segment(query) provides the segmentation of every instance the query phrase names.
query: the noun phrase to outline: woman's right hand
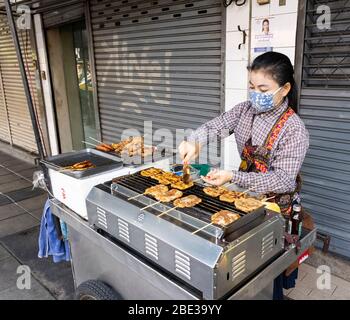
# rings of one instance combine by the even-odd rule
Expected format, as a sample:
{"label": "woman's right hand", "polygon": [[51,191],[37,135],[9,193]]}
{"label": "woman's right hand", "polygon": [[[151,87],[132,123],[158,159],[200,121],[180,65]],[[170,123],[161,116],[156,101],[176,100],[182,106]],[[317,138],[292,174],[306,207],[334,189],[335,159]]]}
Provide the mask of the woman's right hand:
{"label": "woman's right hand", "polygon": [[198,143],[184,141],[180,144],[179,148],[179,152],[180,156],[184,163],[189,163],[190,161],[195,159],[198,158],[201,148],[200,144]]}

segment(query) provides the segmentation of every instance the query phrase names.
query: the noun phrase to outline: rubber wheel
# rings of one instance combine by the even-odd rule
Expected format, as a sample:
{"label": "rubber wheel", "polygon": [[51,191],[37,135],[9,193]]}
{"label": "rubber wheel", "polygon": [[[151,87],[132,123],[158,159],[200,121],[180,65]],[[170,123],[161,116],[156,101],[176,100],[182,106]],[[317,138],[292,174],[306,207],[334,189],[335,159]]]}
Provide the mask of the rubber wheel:
{"label": "rubber wheel", "polygon": [[89,280],[85,282],[84,282],[78,286],[76,290],[75,295],[76,300],[121,300],[121,298],[118,293],[109,286],[101,281],[95,280]]}

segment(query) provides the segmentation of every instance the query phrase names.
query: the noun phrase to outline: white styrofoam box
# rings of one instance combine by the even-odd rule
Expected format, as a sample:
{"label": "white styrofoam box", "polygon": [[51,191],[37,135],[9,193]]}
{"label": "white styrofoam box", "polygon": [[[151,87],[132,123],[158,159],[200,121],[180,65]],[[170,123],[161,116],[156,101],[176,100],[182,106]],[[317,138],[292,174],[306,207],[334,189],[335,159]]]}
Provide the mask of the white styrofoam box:
{"label": "white styrofoam box", "polygon": [[252,17],[266,17],[270,15],[270,4],[260,5],[255,0],[251,0],[252,2]]}
{"label": "white styrofoam box", "polygon": [[235,106],[240,103],[248,100],[248,90],[246,89],[226,89],[225,92],[225,111],[229,111],[230,110]]}
{"label": "white styrofoam box", "polygon": [[[279,0],[271,0],[270,7],[270,15],[274,15],[288,13],[297,12],[298,10],[298,5],[299,1],[297,0],[286,0],[286,5],[284,6],[280,6],[279,4]],[[301,0],[303,1],[305,0]]]}
{"label": "white styrofoam box", "polygon": [[226,8],[226,31],[237,31],[238,24],[239,25],[240,25],[243,31],[244,28],[245,30],[249,29],[250,23],[249,24],[250,9],[250,5],[248,0],[244,6],[238,6],[234,4],[233,4]]}
{"label": "white styrofoam box", "polygon": [[231,61],[233,61],[238,60],[236,61],[244,60],[248,61],[249,55],[249,31],[247,31],[247,35],[246,44],[241,46],[241,49],[239,49],[239,44],[243,43],[243,36],[242,32],[236,31],[231,31],[226,33],[226,60]]}
{"label": "white styrofoam box", "polygon": [[248,69],[247,71],[248,62],[246,61],[227,61],[226,64],[226,73],[225,77],[226,79],[225,83],[225,87],[231,89],[244,89],[246,90],[248,86]]}
{"label": "white styrofoam box", "polygon": [[137,167],[125,167],[104,172],[90,177],[86,177],[81,179],[77,179],[55,170],[49,168],[49,173],[53,194],[55,198],[64,204],[83,218],[88,220],[86,204],[86,199],[88,194],[94,186],[98,185],[117,177],[134,173],[149,167],[154,167],[161,168],[167,171],[170,169],[169,159],[164,159],[157,162],[144,165]]}

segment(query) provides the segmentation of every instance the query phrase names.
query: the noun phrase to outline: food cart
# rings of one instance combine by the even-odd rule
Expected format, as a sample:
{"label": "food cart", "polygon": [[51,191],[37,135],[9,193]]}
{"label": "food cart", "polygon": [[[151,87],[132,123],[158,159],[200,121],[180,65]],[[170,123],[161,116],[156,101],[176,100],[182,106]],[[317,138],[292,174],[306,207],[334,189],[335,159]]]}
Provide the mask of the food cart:
{"label": "food cart", "polygon": [[[157,167],[166,171],[170,171],[170,164],[168,159],[157,160],[140,166],[125,166],[119,161],[106,165],[103,161],[99,162],[105,169],[98,167],[83,175],[72,176],[70,172],[60,170],[51,163],[63,163],[81,160],[75,152],[67,155],[60,155],[44,161],[47,166],[54,196],[50,200],[52,213],[67,223],[72,259],[72,268],[78,299],[272,299],[273,280],[296,260],[303,261],[308,257],[308,248],[315,242],[316,232],[304,230],[298,248],[285,242],[285,220],[282,215],[262,207],[247,214],[241,212],[231,204],[226,204],[219,200],[206,195],[200,182],[196,182],[192,188],[184,191],[184,195],[195,195],[203,200],[200,204],[191,208],[176,208],[172,203],[159,203],[151,197],[143,194],[146,188],[158,183],[151,178],[142,176],[139,171],[149,167]],[[221,209],[240,213],[241,218],[225,228],[210,223],[210,216]],[[86,159],[87,154],[79,151],[80,156]],[[104,153],[94,152],[100,156],[104,157]],[[106,155],[107,160],[112,157]]]}

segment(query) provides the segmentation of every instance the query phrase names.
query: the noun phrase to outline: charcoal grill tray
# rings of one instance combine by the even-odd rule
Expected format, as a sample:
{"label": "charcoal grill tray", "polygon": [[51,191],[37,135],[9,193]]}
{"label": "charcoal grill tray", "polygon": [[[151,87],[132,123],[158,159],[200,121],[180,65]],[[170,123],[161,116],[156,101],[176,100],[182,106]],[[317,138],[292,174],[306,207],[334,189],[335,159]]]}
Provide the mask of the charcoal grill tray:
{"label": "charcoal grill tray", "polygon": [[80,151],[61,154],[56,156],[46,158],[43,162],[47,167],[57,171],[61,168],[73,165],[73,164],[87,160],[91,161],[96,167],[88,169],[83,171],[63,170],[62,173],[77,178],[81,178],[94,175],[102,172],[123,167],[123,163],[117,160],[116,156],[111,156],[97,150],[93,149],[85,149]]}
{"label": "charcoal grill tray", "polygon": [[[203,187],[195,183],[195,186],[189,189],[182,191],[184,196],[195,195],[201,198],[202,202],[196,206],[191,208],[178,208],[176,209],[189,215],[200,219],[208,223],[211,223],[211,216],[215,213],[221,210],[227,210],[239,214],[242,218],[224,227],[215,225],[223,230],[221,239],[258,219],[265,215],[265,208],[263,206],[252,212],[248,213],[239,210],[232,204],[221,201],[217,198],[214,198],[209,196],[203,192]],[[124,176],[114,179],[112,183],[118,184],[140,194],[144,193],[145,189],[158,184],[158,182],[151,178],[141,176],[140,171],[131,175]],[[166,206],[174,207],[172,203]],[[152,197],[148,196],[148,198],[153,199]],[[137,199],[135,199],[136,203]]]}

